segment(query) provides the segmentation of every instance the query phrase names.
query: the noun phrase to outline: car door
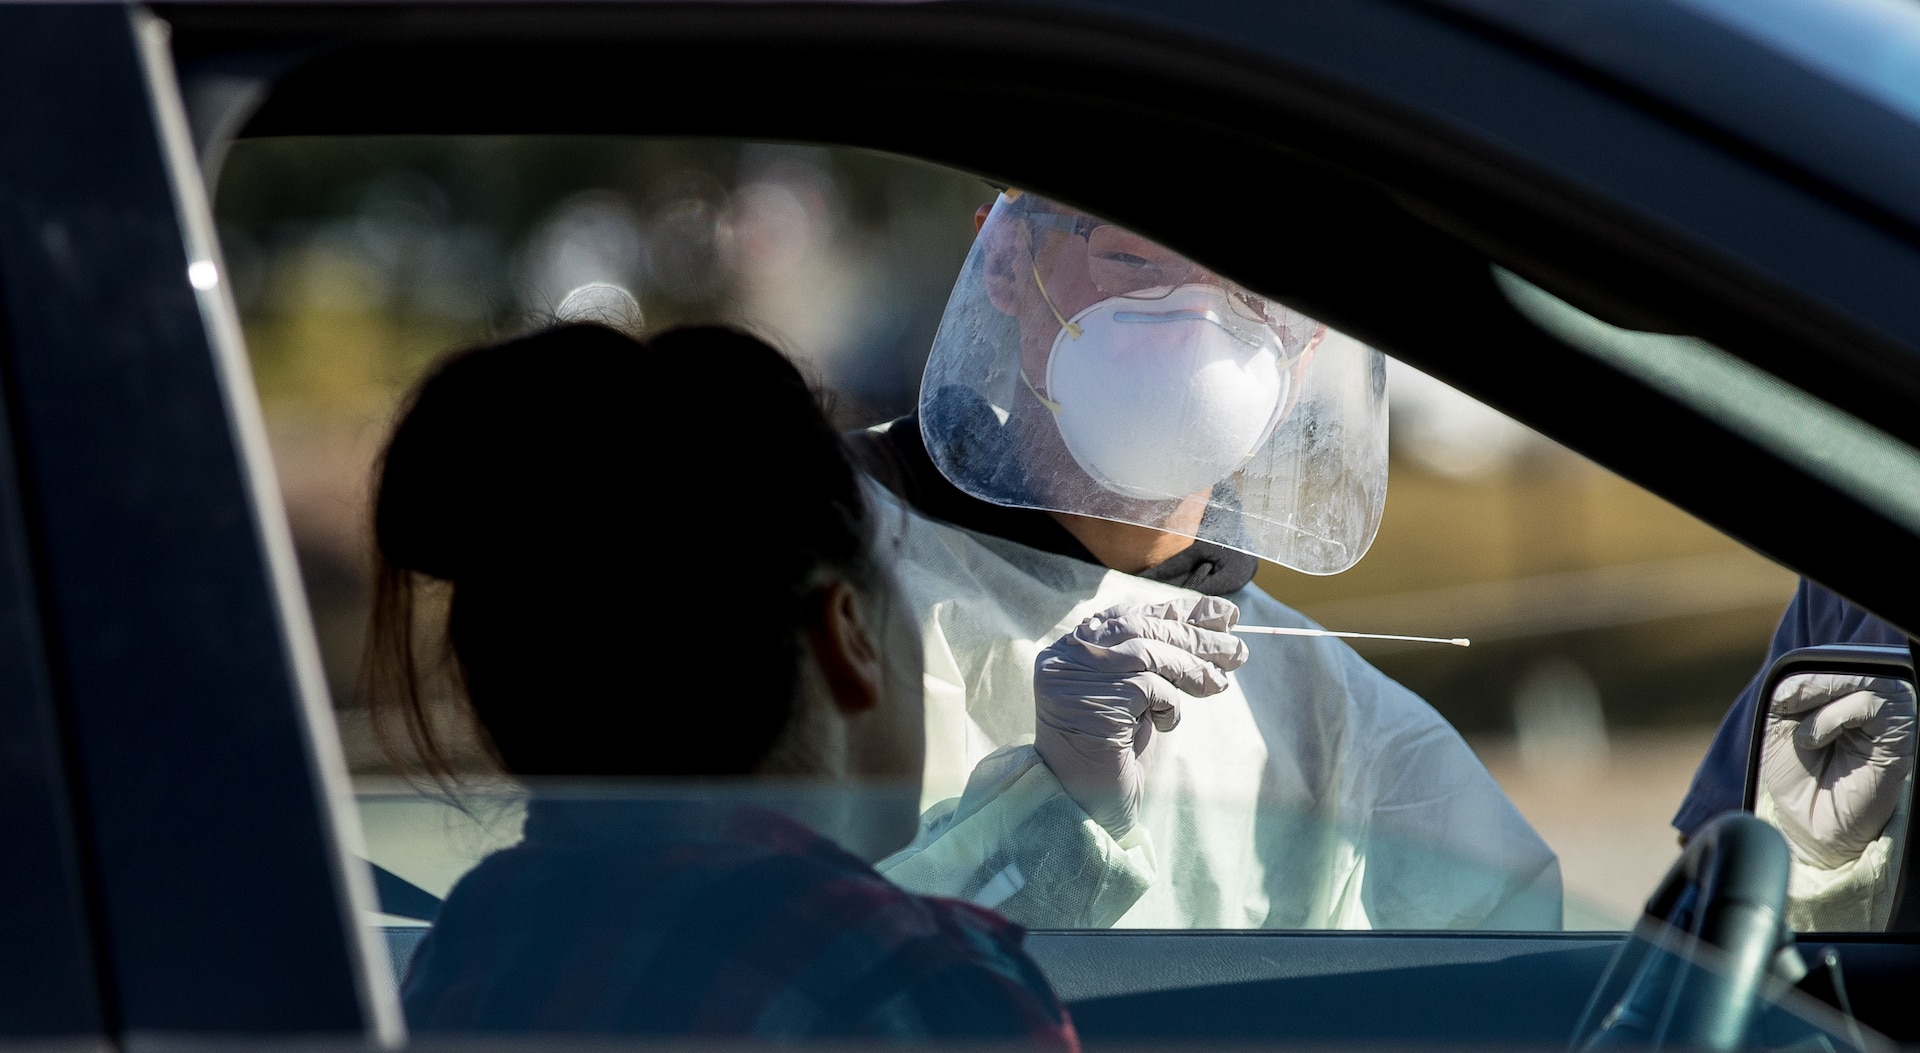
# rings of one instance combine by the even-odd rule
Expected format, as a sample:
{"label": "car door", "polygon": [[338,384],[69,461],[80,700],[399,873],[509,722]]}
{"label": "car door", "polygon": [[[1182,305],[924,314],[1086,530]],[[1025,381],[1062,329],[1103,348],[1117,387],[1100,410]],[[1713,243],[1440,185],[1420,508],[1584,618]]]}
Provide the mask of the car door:
{"label": "car door", "polygon": [[[1721,143],[1623,83],[1471,20],[1416,5],[1305,6],[1247,21],[1219,11],[1175,13],[1145,5],[987,12],[964,4],[900,12],[861,7],[729,10],[726,22],[705,23],[701,7],[525,13],[310,12],[303,27],[272,13],[178,14],[185,66],[235,53],[286,54],[289,40],[318,41],[314,55],[277,78],[245,134],[546,131],[708,134],[865,145],[941,162],[1069,196],[1237,274],[1256,275],[1309,310],[1474,394],[1809,574],[1853,580],[1880,610],[1897,611],[1900,597],[1871,589],[1864,553],[1896,551],[1910,532],[1786,451],[1742,435],[1706,408],[1541,337],[1485,285],[1489,255],[1629,327],[1707,333],[1828,397],[1850,388],[1849,409],[1897,435],[1905,426],[1867,360],[1888,353],[1881,336],[1843,330],[1827,307],[1774,300],[1781,286],[1845,295],[1856,312],[1868,290],[1830,277],[1849,266],[1910,267],[1893,237],[1829,193],[1802,193],[1792,173]],[[1204,934],[1038,933],[1031,941],[1091,1035],[1350,1035],[1533,1038],[1566,1030],[1611,948],[1611,940],[1579,937]],[[1791,490],[1860,524],[1858,546],[1819,543],[1801,522],[1749,514],[1758,489]],[[1525,975],[1543,996],[1497,1015],[1463,1012],[1475,990]],[[1129,151],[1147,107],[1180,107],[1179,151]],[[1805,230],[1818,254],[1766,254],[1746,219],[1758,213]],[[1295,273],[1257,249],[1292,237],[1356,248],[1316,259],[1317,274]],[[1193,223],[1193,201],[1313,202],[1314,209],[1236,208],[1229,222]],[[1168,963],[1185,975],[1215,977],[1167,990]],[[1403,1008],[1388,1018],[1362,1013],[1388,996]],[[1786,349],[1819,345],[1820,370]],[[765,84],[781,90],[742,95],[728,86]],[[1659,441],[1622,439],[1621,421]]]}
{"label": "car door", "polygon": [[[1389,3],[1335,14],[1315,7],[1254,32],[1142,7],[1089,12],[1040,7],[1005,14],[956,5],[906,14],[851,7],[764,10],[707,24],[699,7],[574,13],[305,12],[306,23],[277,12],[172,10],[183,67],[230,71],[312,50],[275,77],[246,134],[567,131],[727,134],[876,146],[1065,192],[1234,272],[1257,273],[1307,307],[1556,437],[1798,568],[1837,581],[1866,553],[1897,548],[1908,531],[1791,454],[1735,432],[1706,408],[1541,338],[1483,285],[1489,253],[1606,316],[1646,328],[1707,333],[1828,397],[1850,385],[1853,411],[1899,436],[1900,414],[1873,407],[1891,388],[1863,382],[1886,342],[1831,319],[1839,307],[1774,302],[1779,286],[1819,288],[1861,314],[1869,288],[1832,279],[1846,256],[1898,269],[1898,238],[1859,218],[1852,190],[1799,194],[1785,166],[1726,149],[1621,83],[1458,16]],[[1339,1034],[1354,1024],[1351,1006],[1407,979],[1384,969],[1336,964],[1336,948],[1368,962],[1418,959],[1448,967],[1419,973],[1431,1017],[1412,1009],[1384,1026],[1406,1036],[1474,1025],[1506,1037],[1544,1033],[1581,1003],[1610,942],[1581,937],[1189,936],[1072,933],[1033,938],[1093,1034],[1260,1028],[1284,1016],[1298,1034]],[[1330,241],[1394,247],[1322,262],[1319,278],[1280,272],[1250,249],[1302,230],[1297,211],[1250,209],[1231,224],[1193,225],[1188,200],[1313,200]],[[1182,132],[1221,158],[1204,168],[1162,155],[1102,159],[1101,143],[1128,141],[1141,107],[1177,100],[1196,120]],[[1272,986],[1204,986],[1155,999],[1157,966],[1126,982],[1126,962],[1156,963],[1189,946],[1197,968],[1243,969],[1247,954],[1286,961]],[[1787,488],[1856,517],[1858,546],[1818,544],[1795,523],[1746,514],[1756,486]],[[1500,969],[1557,979],[1537,1012],[1466,1024],[1451,1009]],[[1822,254],[1765,255],[1742,221],[1754,213],[1804,225]],[[1236,992],[1266,1007],[1218,1014],[1173,1010]],[[719,84],[782,84],[744,108]],[[1203,135],[1211,124],[1258,132],[1237,150]],[[1438,336],[1421,320],[1449,313],[1481,322]],[[861,102],[883,91],[915,120],[870,112]],[[1862,597],[1891,613],[1901,601],[1861,577]],[[1622,415],[1662,442],[1621,441]],[[1172,27],[1177,46],[1143,40],[1143,26]],[[1820,346],[1817,372],[1786,346]],[[1274,940],[1306,940],[1300,954],[1273,956]],[[1033,113],[1031,121],[981,122],[979,114]],[[658,95],[673,106],[618,105]],[[1583,400],[1542,398],[1553,391],[1583,391]],[[1232,79],[1271,76],[1258,91]]]}
{"label": "car door", "polygon": [[[1414,3],[1302,4],[1275,11],[1188,11],[1146,3],[1087,6],[648,5],[597,9],[163,6],[190,120],[170,125],[156,27],[118,9],[14,11],[49,83],[73,83],[113,40],[119,79],[83,85],[119,123],[10,161],[49,187],[0,244],[35,245],[9,274],[9,329],[44,567],[76,743],[104,924],[110,921],[115,1031],[360,1032],[380,1027],[379,956],[356,941],[365,878],[350,864],[311,647],[278,511],[261,497],[263,453],[218,285],[196,291],[189,267],[214,260],[185,143],[189,127],[209,165],[227,136],[557,132],[729,135],[882,148],[1050,191],[1131,225],[1452,383],[1800,571],[1837,585],[1902,625],[1914,601],[1877,570],[1909,547],[1917,524],[1870,486],[1740,426],[1739,413],[1556,340],[1518,314],[1490,277],[1491,260],[1627,327],[1700,334],[1898,439],[1912,440],[1911,334],[1897,290],[1919,264],[1906,227],[1861,204],[1862,192],[1817,177],[1513,28]],[[1586,934],[1037,933],[1029,941],[1090,1038],[1432,1038],[1554,1042],[1571,1026],[1618,938]],[[1862,1017],[1901,1036],[1891,991],[1915,966],[1905,940],[1842,941]],[[98,215],[104,199],[127,218],[80,253],[153,297],[112,296],[67,279],[46,216]],[[1851,525],[1845,546],[1808,519],[1754,515],[1758,495],[1788,492]],[[1302,235],[1345,246],[1306,271],[1259,247]],[[1132,151],[1143,117],[1177,114],[1180,150]],[[1194,201],[1311,202],[1312,208],[1236,208],[1227,222],[1193,223]],[[1524,983],[1535,998],[1488,1013],[1480,994]],[[188,837],[213,849],[181,869],[175,847]],[[140,706],[149,684],[192,704]]]}

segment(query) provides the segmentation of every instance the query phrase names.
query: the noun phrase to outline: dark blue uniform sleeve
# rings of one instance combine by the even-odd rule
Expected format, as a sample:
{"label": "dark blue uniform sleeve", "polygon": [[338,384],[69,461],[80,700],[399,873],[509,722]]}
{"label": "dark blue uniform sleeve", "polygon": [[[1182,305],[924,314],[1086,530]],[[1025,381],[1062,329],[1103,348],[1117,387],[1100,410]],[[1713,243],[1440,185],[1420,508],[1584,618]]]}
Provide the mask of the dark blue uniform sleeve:
{"label": "dark blue uniform sleeve", "polygon": [[1774,634],[1764,662],[1723,719],[1672,825],[1688,838],[1716,814],[1741,808],[1754,719],[1763,675],[1781,655],[1796,648],[1829,643],[1908,644],[1905,634],[1821,586],[1802,579]]}

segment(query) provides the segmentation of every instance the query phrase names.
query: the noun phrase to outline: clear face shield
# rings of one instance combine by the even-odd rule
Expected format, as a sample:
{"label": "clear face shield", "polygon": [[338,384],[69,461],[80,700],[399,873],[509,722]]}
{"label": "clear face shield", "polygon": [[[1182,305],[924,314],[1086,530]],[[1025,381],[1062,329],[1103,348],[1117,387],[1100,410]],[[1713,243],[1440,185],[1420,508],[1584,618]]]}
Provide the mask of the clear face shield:
{"label": "clear face shield", "polygon": [[1206,540],[1313,574],[1334,574],[1354,564],[1372,542],[1383,508],[1388,464],[1384,361],[1376,352],[1272,300],[1259,296],[1130,231],[1071,211],[1034,195],[1009,191],[997,201],[973,245],[935,338],[921,387],[919,414],[926,446],[939,470],[964,492],[992,503],[1114,520]]}

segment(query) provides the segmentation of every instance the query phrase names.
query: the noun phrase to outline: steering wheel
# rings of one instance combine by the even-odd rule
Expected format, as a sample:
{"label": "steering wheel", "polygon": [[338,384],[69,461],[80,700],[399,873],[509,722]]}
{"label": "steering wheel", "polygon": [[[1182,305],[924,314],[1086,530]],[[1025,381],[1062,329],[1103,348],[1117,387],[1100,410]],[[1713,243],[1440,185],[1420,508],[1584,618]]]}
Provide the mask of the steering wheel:
{"label": "steering wheel", "polygon": [[1587,1007],[1571,1048],[1573,1053],[1614,1048],[1733,1051],[1744,1048],[1760,1007],[1762,986],[1779,951],[1792,940],[1784,919],[1790,857],[1784,839],[1773,827],[1749,814],[1734,812],[1717,817],[1693,837],[1647,903],[1643,917],[1613,959]]}

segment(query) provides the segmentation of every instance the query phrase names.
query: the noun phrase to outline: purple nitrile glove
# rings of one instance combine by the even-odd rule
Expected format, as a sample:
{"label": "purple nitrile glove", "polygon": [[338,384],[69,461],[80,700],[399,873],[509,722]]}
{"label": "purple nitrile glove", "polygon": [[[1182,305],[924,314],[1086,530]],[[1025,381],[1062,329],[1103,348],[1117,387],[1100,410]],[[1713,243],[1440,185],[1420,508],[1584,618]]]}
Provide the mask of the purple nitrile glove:
{"label": "purple nitrile glove", "polygon": [[1246,643],[1227,632],[1239,619],[1237,606],[1220,597],[1198,597],[1145,605],[1119,605],[1090,617],[1039,654],[1035,664],[1036,751],[1080,807],[1118,839],[1133,829],[1144,783],[1146,755],[1155,730],[1168,733],[1179,723],[1182,698],[1213,696],[1229,686],[1228,673],[1247,662]]}

